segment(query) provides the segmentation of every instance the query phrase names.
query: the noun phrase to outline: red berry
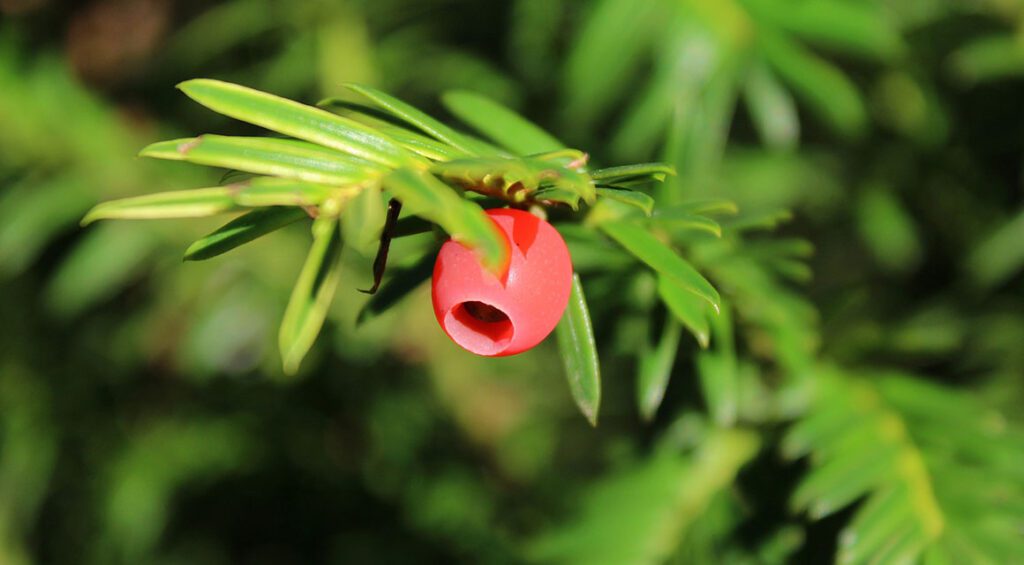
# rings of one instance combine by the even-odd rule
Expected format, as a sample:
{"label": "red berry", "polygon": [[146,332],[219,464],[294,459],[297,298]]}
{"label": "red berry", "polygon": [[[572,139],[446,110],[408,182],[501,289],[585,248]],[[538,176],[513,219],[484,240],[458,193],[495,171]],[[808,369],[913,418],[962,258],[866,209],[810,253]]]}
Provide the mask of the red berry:
{"label": "red berry", "polygon": [[443,330],[457,344],[470,352],[485,356],[504,356],[517,354],[532,348],[542,341],[557,325],[568,302],[573,272],[570,255],[563,239],[553,226],[530,213],[513,209],[494,209],[486,212],[510,242],[510,257],[507,271],[502,275],[495,275],[483,266],[474,251],[451,239],[442,246],[435,264],[432,285],[432,299],[436,317]]}

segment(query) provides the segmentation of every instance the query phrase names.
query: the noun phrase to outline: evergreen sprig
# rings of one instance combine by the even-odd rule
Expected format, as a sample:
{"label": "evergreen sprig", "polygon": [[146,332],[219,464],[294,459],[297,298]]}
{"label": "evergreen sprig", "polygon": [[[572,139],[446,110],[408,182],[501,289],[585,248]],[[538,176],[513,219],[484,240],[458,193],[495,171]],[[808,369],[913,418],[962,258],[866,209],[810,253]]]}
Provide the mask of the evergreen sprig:
{"label": "evergreen sprig", "polygon": [[[342,243],[340,223],[355,219],[346,211],[365,193],[384,192],[402,204],[406,223],[417,217],[437,225],[455,239],[477,250],[486,265],[500,265],[504,249],[483,213],[484,205],[563,206],[575,212],[588,205],[584,225],[599,226],[615,243],[662,276],[672,311],[707,343],[702,302],[717,312],[721,299],[714,287],[659,234],[705,230],[718,237],[722,230],[709,215],[735,207],[723,202],[693,202],[655,214],[655,199],[639,189],[675,173],[668,165],[653,163],[590,170],[586,153],[563,147],[554,137],[497,103],[475,94],[456,92],[445,97],[446,104],[463,120],[491,137],[498,146],[456,130],[404,102],[371,87],[350,84],[349,89],[369,100],[370,107],[331,99],[320,103],[337,114],[235,84],[200,78],[183,83],[179,88],[194,100],[221,114],[262,127],[288,138],[205,135],[156,143],[142,150],[141,156],[219,167],[256,176],[224,186],[151,194],[101,203],[84,216],[83,225],[102,219],[192,218],[239,212],[244,214],[191,245],[184,256],[191,260],[209,259],[309,216],[313,219],[313,245],[294,288],[278,337],[285,373],[295,374],[323,325],[340,277],[338,255]],[[600,377],[595,342],[582,287],[577,279],[566,315],[556,332],[574,398],[589,421],[596,425],[600,398]],[[392,304],[424,277],[422,268],[401,272],[364,311],[378,312]],[[381,235],[376,222],[356,222],[364,232],[354,237],[364,240]],[[591,241],[601,237],[594,229],[576,232]]]}

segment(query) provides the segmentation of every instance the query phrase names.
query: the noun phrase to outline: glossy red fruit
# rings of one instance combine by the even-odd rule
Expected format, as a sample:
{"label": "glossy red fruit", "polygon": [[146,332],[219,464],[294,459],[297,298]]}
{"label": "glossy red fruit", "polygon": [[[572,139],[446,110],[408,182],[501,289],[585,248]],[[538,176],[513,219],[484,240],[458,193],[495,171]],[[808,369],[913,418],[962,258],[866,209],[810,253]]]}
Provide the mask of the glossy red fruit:
{"label": "glossy red fruit", "polygon": [[432,285],[432,298],[436,317],[442,328],[454,342],[470,352],[485,356],[505,356],[519,353],[535,347],[555,328],[565,310],[571,289],[573,271],[569,252],[563,239],[553,226],[530,213],[512,209],[494,209],[486,212],[510,242],[510,257],[507,270],[499,275],[492,274],[480,262],[476,253],[458,242],[450,240],[442,246],[435,264]]}

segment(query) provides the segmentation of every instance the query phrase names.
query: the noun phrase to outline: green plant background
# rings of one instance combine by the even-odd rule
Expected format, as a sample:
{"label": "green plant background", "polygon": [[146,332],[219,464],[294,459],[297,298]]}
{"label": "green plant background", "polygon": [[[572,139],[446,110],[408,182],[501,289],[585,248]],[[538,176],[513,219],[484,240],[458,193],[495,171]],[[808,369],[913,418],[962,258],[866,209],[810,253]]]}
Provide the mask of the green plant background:
{"label": "green plant background", "polygon": [[[0,563],[406,563],[410,562],[705,563],[1012,563],[1024,561],[1024,169],[1024,4],[1010,0],[694,0],[342,1],[0,0],[0,441]],[[342,93],[342,83],[370,83],[447,119],[438,96],[453,89],[477,91],[515,109],[602,165],[664,159],[679,173],[654,191],[660,206],[712,198],[733,200],[739,210],[714,238],[700,220],[680,224],[681,252],[721,291],[724,311],[685,333],[660,301],[659,280],[606,240],[568,236],[589,302],[602,366],[600,424],[592,429],[573,404],[553,341],[519,357],[481,360],[443,338],[422,287],[384,315],[357,325],[376,242],[350,239],[342,257],[344,275],[323,332],[297,378],[284,378],[275,345],[278,325],[309,244],[309,230],[294,225],[211,261],[181,263],[187,245],[220,225],[217,220],[78,224],[100,200],[221,183],[222,172],[135,157],[148,142],[206,132],[252,135],[260,132],[192,105],[172,85],[197,76],[225,79],[310,103]],[[415,261],[423,241],[395,240],[392,265]],[[693,335],[711,335],[705,350]]]}

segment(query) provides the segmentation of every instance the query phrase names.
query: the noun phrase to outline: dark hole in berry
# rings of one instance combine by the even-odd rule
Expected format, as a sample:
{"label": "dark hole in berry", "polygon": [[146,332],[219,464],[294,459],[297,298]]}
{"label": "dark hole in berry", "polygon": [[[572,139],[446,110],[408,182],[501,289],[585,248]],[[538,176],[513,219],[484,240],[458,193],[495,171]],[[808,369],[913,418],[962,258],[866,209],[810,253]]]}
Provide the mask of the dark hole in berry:
{"label": "dark hole in berry", "polygon": [[482,322],[489,323],[499,323],[508,322],[508,318],[506,314],[500,310],[490,305],[481,302],[473,301],[467,301],[461,305],[469,315]]}

